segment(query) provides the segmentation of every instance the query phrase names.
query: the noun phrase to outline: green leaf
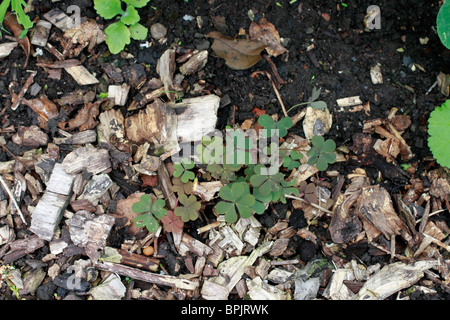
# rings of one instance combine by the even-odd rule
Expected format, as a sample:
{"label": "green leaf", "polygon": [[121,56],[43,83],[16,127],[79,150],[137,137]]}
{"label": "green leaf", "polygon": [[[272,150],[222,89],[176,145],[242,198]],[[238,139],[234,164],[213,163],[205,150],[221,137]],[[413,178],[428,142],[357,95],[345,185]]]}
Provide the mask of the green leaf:
{"label": "green leaf", "polygon": [[0,24],[2,24],[4,20],[5,15],[10,5],[11,0],[4,0],[0,5]]}
{"label": "green leaf", "polygon": [[157,220],[150,214],[144,214],[139,216],[134,219],[134,224],[138,227],[143,228],[141,227],[146,227],[150,232],[154,233],[158,230],[159,224]]}
{"label": "green leaf", "polygon": [[318,150],[321,150],[324,143],[324,138],[322,136],[316,135],[312,137],[311,142]]}
{"label": "green leaf", "polygon": [[136,8],[141,8],[147,5],[147,3],[151,0],[121,0],[124,2],[135,7]]}
{"label": "green leaf", "polygon": [[276,127],[275,122],[269,115],[265,114],[262,114],[258,119],[258,124],[264,128],[267,129],[275,129]]}
{"label": "green leaf", "polygon": [[141,24],[140,23],[136,23],[136,24],[130,26],[129,29],[131,38],[135,40],[145,40],[147,37],[148,33],[148,29]]}
{"label": "green leaf", "polygon": [[130,43],[130,32],[127,26],[120,21],[112,24],[108,26],[105,30],[105,34],[107,35],[106,42],[111,53],[116,55],[124,49],[126,45]]}
{"label": "green leaf", "polygon": [[140,17],[137,10],[133,6],[129,5],[127,5],[127,7],[121,18],[121,20],[124,24],[129,25],[133,25],[139,22],[140,18]]}
{"label": "green leaf", "polygon": [[201,204],[194,195],[192,195],[188,197],[186,195],[182,194],[179,198],[179,202],[184,206],[178,206],[174,211],[175,215],[180,216],[182,221],[184,222],[188,222],[190,220],[195,221],[198,217],[198,210],[200,209],[201,205]]}
{"label": "green leaf", "polygon": [[237,221],[237,215],[234,203],[227,202],[223,201],[217,202],[216,209],[219,214],[225,215],[225,218],[228,223],[233,223]]}
{"label": "green leaf", "polygon": [[161,199],[157,199],[154,203],[151,197],[147,194],[143,194],[140,199],[140,201],[133,204],[132,207],[132,211],[138,214],[143,213],[135,218],[134,221],[135,225],[139,227],[146,227],[149,231],[153,233],[157,231],[159,224],[155,218],[161,219],[162,217],[166,215],[167,210],[164,209],[165,201]]}
{"label": "green leaf", "polygon": [[446,48],[450,49],[450,2],[446,1],[441,7],[438,13],[436,21],[437,27],[437,32],[440,39],[442,43]]}
{"label": "green leaf", "polygon": [[158,199],[153,203],[151,211],[157,218],[161,219],[161,217],[165,215],[167,210],[165,208],[164,210],[165,202],[163,199]]}
{"label": "green leaf", "polygon": [[428,134],[430,135],[428,139],[428,145],[433,155],[433,156],[440,165],[445,167],[450,168],[450,100],[446,100],[440,107],[436,107],[431,113],[428,122]]}
{"label": "green leaf", "polygon": [[133,203],[132,207],[132,211],[138,214],[139,214],[151,211],[152,203],[152,198],[147,194],[143,194],[140,199],[140,202]]}
{"label": "green leaf", "polygon": [[329,139],[323,143],[323,144],[321,149],[319,150],[323,153],[332,152],[336,149],[336,144],[333,140]]}
{"label": "green leaf", "polygon": [[[121,7],[121,3],[120,0],[94,0],[94,8],[97,12],[97,14],[106,19],[111,19],[117,15],[122,13],[123,11]],[[105,32],[106,34],[106,29]]]}
{"label": "green leaf", "polygon": [[278,121],[277,124],[277,128],[279,131],[279,135],[280,137],[284,137],[287,133],[288,131],[293,125],[292,119],[289,117],[285,117]]}
{"label": "green leaf", "polygon": [[319,110],[323,110],[327,109],[327,104],[323,101],[315,101],[311,103],[310,104],[311,107]]}
{"label": "green leaf", "polygon": [[23,8],[26,7],[27,3],[22,0],[13,0],[11,3],[11,10],[15,13],[17,18],[17,22],[22,25],[24,29],[28,29],[32,28],[33,24],[31,20],[28,15],[26,15]]}

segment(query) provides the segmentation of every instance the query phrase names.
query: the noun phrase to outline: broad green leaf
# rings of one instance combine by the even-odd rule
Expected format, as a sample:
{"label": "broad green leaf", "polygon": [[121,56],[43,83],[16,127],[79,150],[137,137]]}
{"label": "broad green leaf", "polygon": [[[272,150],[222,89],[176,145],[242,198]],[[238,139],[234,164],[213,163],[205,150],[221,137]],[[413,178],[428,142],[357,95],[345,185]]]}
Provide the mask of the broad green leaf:
{"label": "broad green leaf", "polygon": [[[248,217],[252,216],[253,212],[252,208],[245,205],[239,204],[240,203],[236,204],[237,210],[238,208],[239,213],[242,218],[250,218]],[[249,196],[251,196],[250,194]],[[254,201],[254,198],[253,199]]]}
{"label": "broad green leaf", "polygon": [[249,207],[252,207],[254,205],[255,199],[253,195],[249,194],[245,194],[242,198],[238,200],[237,205]]}
{"label": "broad green leaf", "polygon": [[153,203],[151,211],[158,219],[162,219],[160,218],[165,215],[167,210],[165,208],[164,210],[165,202],[163,199],[158,199]]}
{"label": "broad green leaf", "polygon": [[216,209],[219,214],[225,215],[226,222],[233,223],[237,221],[237,215],[234,203],[227,202],[223,201],[217,202]]}
{"label": "broad green leaf", "polygon": [[219,192],[219,196],[223,199],[227,201],[234,201],[233,194],[230,186],[229,185],[226,185],[222,186]]}
{"label": "broad green leaf", "polygon": [[264,128],[267,129],[273,129],[276,127],[275,122],[269,115],[265,114],[262,114],[258,119],[258,124]]}
{"label": "broad green leaf", "polygon": [[146,227],[150,232],[154,233],[158,230],[159,226],[159,224],[157,220],[149,213],[145,214],[143,214],[139,216],[134,219],[134,224],[138,227],[143,228],[141,227]]}
{"label": "broad green leaf", "polygon": [[11,0],[4,0],[0,5],[0,24],[2,24],[4,20],[5,16],[6,13],[9,7]]}
{"label": "broad green leaf", "polygon": [[324,138],[322,136],[316,135],[312,137],[311,142],[319,151],[321,150],[324,143]]}
{"label": "broad green leaf", "polygon": [[440,165],[445,167],[450,168],[450,100],[446,100],[441,107],[436,107],[431,113],[428,122],[428,134],[430,135],[428,139],[428,145],[433,155],[433,156]]}
{"label": "broad green leaf", "polygon": [[138,11],[133,6],[129,5],[127,5],[127,7],[125,11],[121,17],[121,20],[124,24],[129,25],[133,25],[139,22],[140,18]]}
{"label": "broad green leaf", "polygon": [[121,0],[124,2],[137,8],[141,8],[147,5],[147,3],[151,0]]}
{"label": "broad green leaf", "polygon": [[[106,19],[111,19],[117,15],[122,13],[123,11],[121,7],[121,1],[119,0],[94,0],[94,8],[100,16]],[[106,34],[106,29],[105,32]]]}
{"label": "broad green leaf", "polygon": [[437,32],[440,39],[442,43],[446,48],[450,49],[450,2],[446,1],[441,7],[438,13],[436,21],[437,25]]}
{"label": "broad green leaf", "polygon": [[326,160],[322,157],[319,157],[319,158],[315,164],[318,170],[323,171],[324,171],[328,168],[328,164]]}
{"label": "broad green leaf", "polygon": [[279,131],[279,135],[280,137],[284,137],[287,133],[288,129],[290,129],[293,125],[292,119],[289,117],[285,117],[278,121],[277,124],[277,128]]}
{"label": "broad green leaf", "polygon": [[238,200],[245,192],[244,184],[245,185],[247,184],[243,183],[233,183],[231,187],[231,194],[232,192],[233,201],[238,201]]}
{"label": "broad green leaf", "polygon": [[195,174],[193,172],[189,171],[184,171],[183,175],[181,176],[181,180],[183,183],[187,183],[190,180],[194,180],[195,178]]}
{"label": "broad green leaf", "polygon": [[130,26],[129,29],[131,38],[135,40],[145,40],[147,37],[148,33],[148,29],[141,24],[140,23],[136,23],[136,24]]}
{"label": "broad green leaf", "polygon": [[331,164],[335,162],[336,160],[336,154],[335,156],[334,152],[327,152],[323,154],[320,156],[324,158],[323,159],[328,163]]}
{"label": "broad green leaf", "polygon": [[310,104],[311,107],[319,110],[323,110],[327,109],[327,104],[323,101],[315,101],[311,103]]}
{"label": "broad green leaf", "polygon": [[334,152],[334,151],[336,148],[336,144],[333,140],[329,139],[323,143],[321,150],[320,148],[321,153],[328,152]]}
{"label": "broad green leaf", "polygon": [[130,43],[130,32],[127,26],[120,21],[112,24],[108,26],[105,30],[105,34],[107,35],[106,42],[111,53],[116,55],[124,49],[126,45]]}
{"label": "broad green leaf", "polygon": [[253,211],[254,211],[258,214],[263,214],[265,211],[265,205],[264,203],[259,201],[255,201],[254,205],[252,207]]}

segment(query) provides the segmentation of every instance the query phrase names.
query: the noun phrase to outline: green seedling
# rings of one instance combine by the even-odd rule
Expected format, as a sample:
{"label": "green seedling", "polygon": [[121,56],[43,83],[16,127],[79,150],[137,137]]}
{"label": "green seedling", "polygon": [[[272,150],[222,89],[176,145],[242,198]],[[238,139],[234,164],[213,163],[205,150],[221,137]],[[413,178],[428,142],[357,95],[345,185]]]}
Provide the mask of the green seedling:
{"label": "green seedling", "polygon": [[300,166],[300,161],[297,160],[301,160],[303,156],[302,154],[295,150],[294,150],[288,155],[286,155],[282,157],[283,162],[283,166],[287,168],[289,170],[291,170]]}
{"label": "green seedling", "polygon": [[201,202],[196,200],[198,199],[193,195],[191,195],[188,197],[182,193],[179,197],[179,202],[184,206],[179,206],[179,205],[175,208],[174,212],[176,216],[180,217],[183,222],[187,222],[191,220],[194,221],[198,218],[198,211],[200,210],[201,206]]}
{"label": "green seedling", "polygon": [[316,101],[319,97],[321,92],[321,88],[317,89],[315,88],[317,87],[313,87],[311,96],[308,100],[307,102],[303,102],[295,105],[290,108],[287,112],[288,112],[295,108],[299,106],[306,105],[316,109],[323,110],[327,109],[327,105],[325,101]]}
{"label": "green seedling", "polygon": [[250,189],[247,183],[243,182],[235,182],[224,186],[219,190],[219,195],[222,201],[218,202],[215,208],[217,213],[225,216],[225,220],[229,223],[233,223],[237,221],[238,217],[237,211],[242,218],[248,218],[252,215],[254,210],[255,200],[254,196],[250,193]]}
{"label": "green seedling", "polygon": [[165,200],[160,199],[153,201],[149,194],[143,194],[140,199],[140,201],[133,204],[132,209],[133,213],[141,214],[134,219],[134,223],[136,226],[141,228],[145,226],[147,230],[153,233],[157,231],[159,227],[159,223],[157,219],[161,219],[164,215],[165,216],[167,211],[168,210],[164,209],[165,204]]}
{"label": "green seedling", "polygon": [[3,0],[0,6],[0,23],[2,26],[7,11],[8,11],[9,7],[11,11],[15,13],[18,23],[24,27],[24,29],[20,35],[20,38],[24,38],[27,33],[29,29],[33,27],[33,23],[28,15],[24,12],[24,8],[28,5],[24,0]]}
{"label": "green seedling", "polygon": [[[225,139],[227,148],[225,154],[225,163],[230,164],[241,164],[248,165],[256,162],[256,155],[249,150],[253,150],[254,144],[250,137],[246,137],[244,132],[240,130],[236,130],[238,131],[227,132]],[[233,146],[232,150],[230,146]]]}
{"label": "green seedling", "polygon": [[287,135],[288,129],[290,129],[293,125],[292,119],[289,117],[285,117],[278,121],[277,122],[272,119],[273,118],[266,114],[262,114],[258,119],[258,124],[265,129],[267,129],[267,132],[263,132],[262,136],[269,137],[272,135],[272,130],[278,130],[278,135],[279,137],[283,137]]}
{"label": "green seedling", "polygon": [[267,196],[273,193],[278,191],[281,187],[281,183],[284,177],[283,173],[279,172],[275,174],[267,174],[263,172],[264,165],[259,164],[254,167],[254,173],[250,179],[250,183],[253,187],[258,188],[258,192],[263,196]]}
{"label": "green seedling", "polygon": [[188,171],[194,168],[195,164],[191,161],[185,158],[181,159],[181,163],[179,162],[174,163],[174,169],[173,176],[177,178],[181,176],[181,182],[186,183],[190,180],[194,180],[195,176],[195,175],[192,171]]}
{"label": "green seedling", "polygon": [[437,17],[436,21],[437,25],[437,32],[440,39],[442,43],[446,48],[450,49],[450,1],[446,1],[440,8]]}
{"label": "green seedling", "polygon": [[445,167],[450,168],[450,152],[449,154],[450,146],[450,100],[446,100],[440,107],[436,107],[431,113],[428,122],[428,132],[429,136],[428,141],[428,145],[433,155],[433,156],[440,165]]}
{"label": "green seedling", "polygon": [[308,162],[309,165],[316,165],[317,169],[321,171],[325,171],[328,167],[328,164],[333,164],[336,160],[336,156],[334,153],[336,146],[335,142],[329,138],[326,142],[322,136],[315,136],[311,139],[312,145],[311,149],[307,153],[309,157]]}
{"label": "green seedling", "polygon": [[161,221],[164,225],[166,232],[180,233],[183,229],[184,223],[181,218],[175,215],[173,211],[168,210],[166,214],[161,219]]}
{"label": "green seedling", "polygon": [[[148,33],[148,29],[139,23],[140,17],[137,8],[143,8],[150,0],[94,0],[94,7],[97,13],[98,14],[105,19],[111,19],[116,18],[116,22],[109,25],[105,30],[105,34],[107,35],[106,42],[111,53],[116,54],[120,52],[129,44],[131,39],[138,40],[145,40]],[[121,9],[123,5],[126,9]]]}

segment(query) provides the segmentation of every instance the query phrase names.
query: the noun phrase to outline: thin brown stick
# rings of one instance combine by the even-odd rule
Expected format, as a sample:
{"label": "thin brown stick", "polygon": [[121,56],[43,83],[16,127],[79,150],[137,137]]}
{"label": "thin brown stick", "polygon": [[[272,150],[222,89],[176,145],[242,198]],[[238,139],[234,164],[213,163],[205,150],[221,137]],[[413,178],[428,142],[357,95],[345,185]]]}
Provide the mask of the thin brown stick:
{"label": "thin brown stick", "polygon": [[319,210],[330,214],[334,214],[334,212],[324,208],[316,204],[307,202],[307,201],[302,198],[286,194],[285,193],[285,197],[301,201],[309,205],[310,205]]}

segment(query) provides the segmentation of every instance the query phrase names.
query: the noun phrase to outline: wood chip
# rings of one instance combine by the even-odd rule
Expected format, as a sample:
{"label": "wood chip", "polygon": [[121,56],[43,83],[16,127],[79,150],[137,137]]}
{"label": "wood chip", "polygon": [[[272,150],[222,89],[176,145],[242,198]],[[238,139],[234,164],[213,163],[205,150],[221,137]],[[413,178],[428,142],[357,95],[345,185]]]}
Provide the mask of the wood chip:
{"label": "wood chip", "polygon": [[79,85],[91,85],[99,83],[99,82],[84,66],[80,65],[76,66],[73,66],[64,68],[74,79]]}

